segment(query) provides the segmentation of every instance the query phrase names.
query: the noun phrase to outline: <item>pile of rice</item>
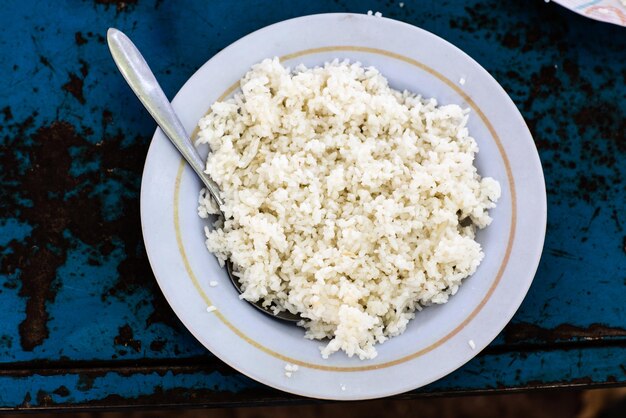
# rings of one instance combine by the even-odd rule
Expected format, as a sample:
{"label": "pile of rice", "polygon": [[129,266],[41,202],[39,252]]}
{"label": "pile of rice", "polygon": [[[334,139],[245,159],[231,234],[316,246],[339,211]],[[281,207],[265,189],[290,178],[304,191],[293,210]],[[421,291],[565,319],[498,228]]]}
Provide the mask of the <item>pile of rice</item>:
{"label": "pile of rice", "polygon": [[[394,91],[378,70],[355,63],[334,61],[316,69],[299,66],[292,71],[275,59],[267,59],[252,68],[240,82],[241,92],[226,101],[216,103],[200,122],[197,142],[210,144],[206,171],[222,189],[224,220],[205,230],[207,247],[223,263],[230,258],[244,290],[241,298],[301,315],[308,339],[331,339],[320,351],[324,358],[339,350],[368,360],[378,355],[374,345],[402,333],[417,311],[430,304],[443,304],[456,293],[463,279],[473,274],[483,257],[481,246],[474,240],[475,230],[492,222],[487,212],[500,196],[500,184],[492,178],[480,178],[473,163],[478,146],[467,130],[468,111],[456,105],[438,106],[435,99],[426,99],[409,92]],[[204,218],[219,211],[205,190],[200,195],[199,215]]]}

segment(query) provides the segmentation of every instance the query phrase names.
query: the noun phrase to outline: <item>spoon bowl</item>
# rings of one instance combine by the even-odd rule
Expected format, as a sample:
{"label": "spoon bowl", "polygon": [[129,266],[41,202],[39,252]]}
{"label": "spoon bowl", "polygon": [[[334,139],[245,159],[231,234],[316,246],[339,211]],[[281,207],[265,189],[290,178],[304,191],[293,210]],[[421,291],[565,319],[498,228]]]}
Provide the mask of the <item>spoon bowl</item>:
{"label": "spoon bowl", "polygon": [[[263,306],[261,301],[257,302],[250,302],[251,305],[265,313],[286,321],[298,322],[303,319],[298,315],[294,314],[288,311],[283,311],[275,315],[272,311],[267,308]],[[241,285],[232,271],[233,267],[229,259],[225,264],[227,269],[228,275],[233,285],[237,290],[240,294],[243,293],[243,288],[242,290]]]}

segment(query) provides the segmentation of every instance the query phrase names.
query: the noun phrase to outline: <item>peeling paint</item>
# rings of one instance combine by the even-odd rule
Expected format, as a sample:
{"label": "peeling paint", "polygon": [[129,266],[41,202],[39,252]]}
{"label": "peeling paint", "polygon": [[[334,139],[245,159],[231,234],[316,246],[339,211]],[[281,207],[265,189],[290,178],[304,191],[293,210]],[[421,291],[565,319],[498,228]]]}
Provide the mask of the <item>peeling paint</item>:
{"label": "peeling paint", "polygon": [[[251,381],[216,360],[181,325],[155,283],[143,247],[139,214],[140,175],[154,125],[118,74],[106,47],[105,30],[112,25],[129,32],[145,54],[170,97],[200,65],[231,42],[263,26],[298,15],[334,11],[359,11],[356,2],[319,1],[299,4],[278,0],[259,10],[247,2],[213,1],[211,16],[193,12],[205,4],[194,0],[185,8],[156,0],[96,1],[73,4],[71,20],[55,2],[42,3],[35,9],[22,2],[10,2],[0,17],[0,46],[6,58],[0,65],[0,88],[7,100],[0,112],[0,304],[6,313],[0,325],[0,408],[57,408],[141,405],[222,405],[295,399]],[[459,1],[421,3],[419,8],[379,4],[382,14],[427,29],[459,46],[488,70],[506,89],[528,123],[541,157],[549,195],[548,230],[543,258],[531,290],[512,323],[490,347],[459,371],[419,391],[426,394],[626,383],[626,366],[623,362],[626,239],[623,215],[626,132],[626,62],[614,59],[626,49],[623,29],[589,22],[557,6],[537,2]],[[171,24],[165,38],[158,23],[167,20]],[[251,20],[250,10],[259,11]]]}

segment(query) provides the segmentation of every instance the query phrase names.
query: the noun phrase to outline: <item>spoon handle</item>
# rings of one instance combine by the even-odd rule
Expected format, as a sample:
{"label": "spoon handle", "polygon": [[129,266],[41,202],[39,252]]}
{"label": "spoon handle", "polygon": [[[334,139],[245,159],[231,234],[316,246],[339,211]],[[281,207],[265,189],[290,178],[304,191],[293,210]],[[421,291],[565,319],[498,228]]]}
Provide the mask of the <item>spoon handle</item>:
{"label": "spoon handle", "polygon": [[107,33],[108,46],[115,62],[120,72],[128,84],[165,134],[175,146],[197,174],[220,207],[223,205],[218,186],[204,171],[204,163],[198,154],[182,124],[142,55],[129,38],[119,30],[110,27]]}

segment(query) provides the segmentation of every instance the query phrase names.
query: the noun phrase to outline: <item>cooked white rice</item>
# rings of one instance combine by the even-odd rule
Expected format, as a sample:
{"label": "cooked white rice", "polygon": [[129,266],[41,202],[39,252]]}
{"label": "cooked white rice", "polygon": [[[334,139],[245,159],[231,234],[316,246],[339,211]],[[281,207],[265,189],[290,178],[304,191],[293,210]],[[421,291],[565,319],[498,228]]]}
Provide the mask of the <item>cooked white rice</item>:
{"label": "cooked white rice", "polygon": [[[322,67],[287,69],[276,59],[267,59],[252,68],[240,82],[241,91],[231,99],[215,103],[199,124],[198,143],[208,143],[212,152],[208,155],[206,172],[216,181],[223,193],[225,221],[205,229],[207,247],[223,264],[228,257],[234,264],[244,290],[242,298],[302,315],[307,339],[331,339],[320,351],[324,358],[339,350],[368,360],[378,355],[374,345],[402,333],[417,311],[426,305],[444,303],[457,292],[462,280],[473,273],[483,258],[481,247],[474,239],[475,227],[482,228],[492,222],[487,211],[500,196],[500,184],[492,178],[480,178],[473,163],[478,146],[467,130],[468,111],[456,105],[438,106],[436,100],[393,90],[378,70],[355,63],[334,61]],[[200,196],[199,215],[204,218],[219,211],[204,190]]]}

